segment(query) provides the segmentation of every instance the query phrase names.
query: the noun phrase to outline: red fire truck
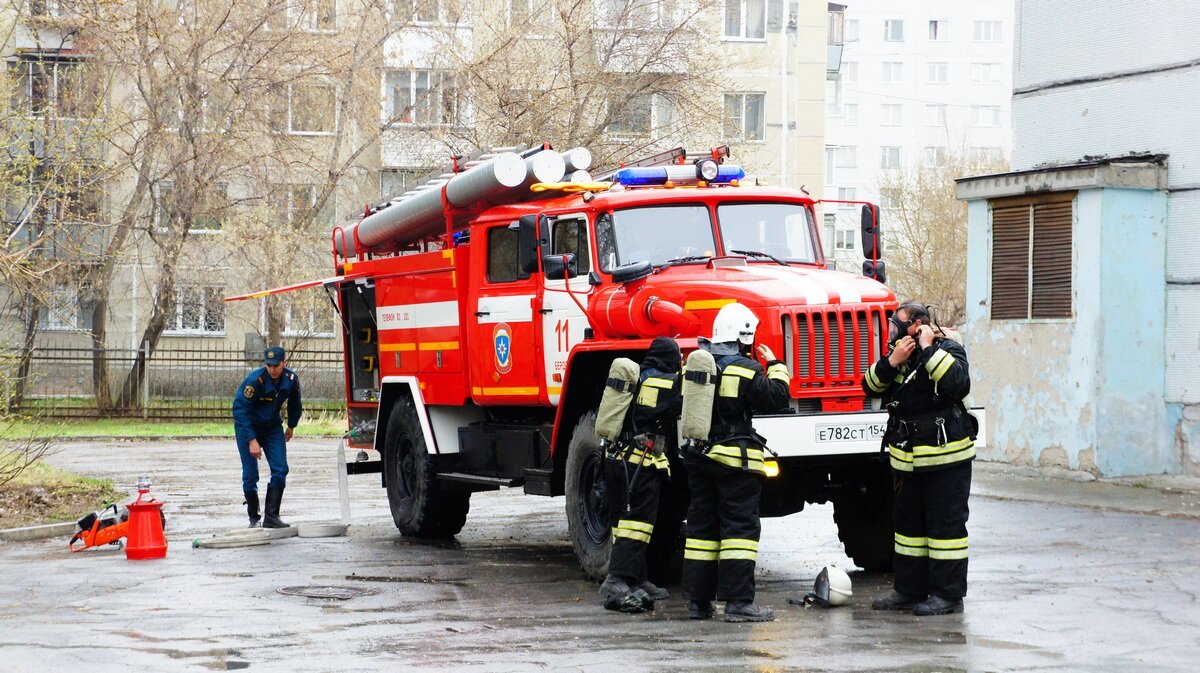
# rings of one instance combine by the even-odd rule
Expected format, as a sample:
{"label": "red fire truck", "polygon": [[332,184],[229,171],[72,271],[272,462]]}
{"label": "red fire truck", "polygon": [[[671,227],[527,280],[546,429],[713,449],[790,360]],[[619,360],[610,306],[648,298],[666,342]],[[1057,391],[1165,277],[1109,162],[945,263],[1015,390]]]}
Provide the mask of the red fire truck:
{"label": "red fire truck", "polygon": [[[591,158],[582,148],[560,154],[546,147],[480,156],[418,189],[368,210],[361,222],[333,231],[336,277],[322,282],[335,297],[343,321],[349,426],[366,460],[349,465],[351,473],[380,472],[396,526],[406,535],[444,537],[461,531],[473,492],[521,486],[528,495],[566,496],[567,527],[578,557],[590,576],[604,576],[611,536],[602,465],[594,424],[609,366],[616,356],[639,360],[654,336],[675,336],[686,355],[710,331],[715,313],[728,302],[742,302],[761,318],[757,338],[786,360],[791,375],[791,407],[786,413],[756,417],[755,425],[778,457],[778,473],[766,481],[762,504],[763,516],[784,516],[830,500],[845,552],[866,570],[888,569],[892,550],[890,469],[880,446],[886,413],[865,399],[859,386],[862,373],[886,348],[887,318],[898,302],[882,279],[876,208],[863,206],[864,276],[829,269],[822,251],[814,200],[799,190],[739,185],[743,173],[717,150],[695,158],[679,150],[629,165],[599,180],[580,172]],[[677,547],[687,480],[675,478],[676,492],[663,503],[651,554],[671,554]]]}

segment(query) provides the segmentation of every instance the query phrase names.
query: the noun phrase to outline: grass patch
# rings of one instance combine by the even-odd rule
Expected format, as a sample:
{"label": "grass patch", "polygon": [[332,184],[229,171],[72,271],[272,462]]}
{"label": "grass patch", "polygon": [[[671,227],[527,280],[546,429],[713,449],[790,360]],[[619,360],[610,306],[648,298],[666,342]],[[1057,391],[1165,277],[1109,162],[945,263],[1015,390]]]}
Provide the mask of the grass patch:
{"label": "grass patch", "polygon": [[13,479],[0,487],[0,528],[9,528],[77,520],[82,515],[99,509],[111,503],[127,499],[129,494],[115,489],[110,480],[94,478],[71,473],[38,461],[29,466]]}
{"label": "grass patch", "polygon": [[[115,418],[51,420],[24,419],[16,420],[10,425],[0,425],[0,440],[18,440],[33,437],[52,437],[56,439],[64,439],[86,437],[101,437],[118,439],[152,437],[233,436],[232,419],[224,421],[192,421]],[[295,431],[295,437],[318,437],[339,436],[345,432],[346,423],[344,412],[306,413]]]}

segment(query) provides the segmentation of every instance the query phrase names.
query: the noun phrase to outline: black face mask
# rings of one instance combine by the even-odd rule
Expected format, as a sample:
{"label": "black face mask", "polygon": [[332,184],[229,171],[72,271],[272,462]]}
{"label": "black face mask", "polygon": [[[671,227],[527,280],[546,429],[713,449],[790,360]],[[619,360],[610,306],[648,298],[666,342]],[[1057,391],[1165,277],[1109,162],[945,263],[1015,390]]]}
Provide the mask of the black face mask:
{"label": "black face mask", "polygon": [[913,321],[901,321],[894,313],[889,319],[889,343],[894,343],[908,334],[908,330]]}

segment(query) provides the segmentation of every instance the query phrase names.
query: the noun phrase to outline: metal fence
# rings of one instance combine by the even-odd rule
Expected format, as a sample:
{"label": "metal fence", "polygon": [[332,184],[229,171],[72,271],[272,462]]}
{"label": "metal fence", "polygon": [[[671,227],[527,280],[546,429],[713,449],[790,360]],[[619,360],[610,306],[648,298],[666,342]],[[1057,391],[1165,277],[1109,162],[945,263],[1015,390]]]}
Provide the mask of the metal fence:
{"label": "metal fence", "polygon": [[[232,400],[246,374],[262,365],[260,350],[248,358],[246,349],[219,347],[176,347],[164,346],[151,351],[146,376],[137,393],[138,400],[132,413],[140,417],[159,419],[229,419]],[[11,411],[25,415],[52,418],[96,417],[101,415],[97,408],[93,375],[93,348],[70,345],[42,345],[33,349],[28,376],[24,380],[24,395]],[[331,348],[302,348],[288,350],[289,366],[301,379],[304,404],[307,409],[338,408],[345,402],[342,351]],[[128,349],[106,349],[95,355],[108,363],[111,395],[115,401],[139,351]],[[11,349],[0,349],[0,356],[9,372],[21,354]],[[6,398],[11,399],[13,383],[10,378]]]}

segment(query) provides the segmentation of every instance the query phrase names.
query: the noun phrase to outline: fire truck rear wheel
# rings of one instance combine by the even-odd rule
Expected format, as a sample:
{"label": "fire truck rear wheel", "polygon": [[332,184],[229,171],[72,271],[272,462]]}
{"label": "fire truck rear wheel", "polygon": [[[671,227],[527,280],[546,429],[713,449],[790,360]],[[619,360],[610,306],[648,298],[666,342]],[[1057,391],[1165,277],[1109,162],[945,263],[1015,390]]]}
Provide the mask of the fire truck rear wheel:
{"label": "fire truck rear wheel", "polygon": [[596,413],[592,411],[584,414],[576,424],[568,448],[566,463],[565,487],[568,530],[579,563],[591,578],[601,581],[607,573],[609,553],[611,548],[611,526],[607,504],[607,492],[604,476],[603,457],[595,431]]}
{"label": "fire truck rear wheel", "polygon": [[894,493],[890,466],[884,464],[859,471],[860,480],[846,491],[845,495],[834,500],[834,519],[846,553],[859,567],[872,572],[886,572],[892,569],[894,542],[892,523],[892,508]]}
{"label": "fire truck rear wheel", "polygon": [[383,458],[389,504],[394,523],[402,534],[413,536],[439,538],[452,537],[462,530],[469,508],[470,492],[448,490],[438,481],[436,459],[428,452],[415,406],[410,399],[404,398],[396,402],[389,417]]}

